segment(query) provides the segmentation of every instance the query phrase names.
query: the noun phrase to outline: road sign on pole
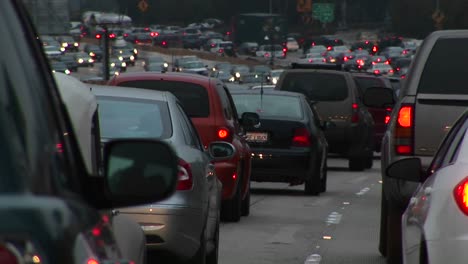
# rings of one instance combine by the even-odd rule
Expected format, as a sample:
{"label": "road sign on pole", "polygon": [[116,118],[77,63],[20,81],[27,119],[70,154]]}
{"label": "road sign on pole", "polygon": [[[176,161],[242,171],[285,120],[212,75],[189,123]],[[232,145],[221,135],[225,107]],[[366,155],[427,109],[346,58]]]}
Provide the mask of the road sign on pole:
{"label": "road sign on pole", "polygon": [[149,6],[147,2],[145,1],[147,0],[140,0],[137,6],[138,6],[139,10],[142,12],[146,12],[148,10]]}
{"label": "road sign on pole", "polygon": [[312,10],[312,17],[318,20],[323,23],[328,23],[333,22],[335,18],[334,14],[335,8],[335,4],[333,3],[313,3]]}

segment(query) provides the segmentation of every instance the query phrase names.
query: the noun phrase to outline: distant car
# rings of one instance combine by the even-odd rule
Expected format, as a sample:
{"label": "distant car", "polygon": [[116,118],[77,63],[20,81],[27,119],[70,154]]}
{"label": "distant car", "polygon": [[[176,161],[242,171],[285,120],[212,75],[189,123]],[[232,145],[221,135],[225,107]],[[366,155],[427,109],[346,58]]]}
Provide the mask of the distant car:
{"label": "distant car", "polygon": [[263,83],[266,84],[266,76],[264,76],[260,75],[256,73],[245,73],[247,74],[243,74],[238,80],[238,83],[247,86],[255,86]]}
{"label": "distant car", "polygon": [[88,53],[84,52],[76,52],[78,53],[74,53],[75,58],[78,64],[78,67],[94,67],[94,61],[90,55]]}
{"label": "distant car", "polygon": [[58,60],[64,63],[65,63],[66,67],[72,72],[77,72],[78,70],[78,63],[76,60],[74,55],[72,54],[67,53],[57,57],[57,61]]}
{"label": "distant car", "polygon": [[316,45],[311,47],[305,51],[305,54],[312,53],[316,53],[322,55],[323,55],[328,51],[327,47],[326,47],[322,45]]}
{"label": "distant car", "polygon": [[156,68],[160,68],[163,71],[168,71],[169,64],[168,64],[162,56],[150,56],[143,58],[142,64],[145,71],[150,71],[150,67],[154,69]]}
{"label": "distant car", "polygon": [[236,80],[238,80],[240,79],[242,75],[251,73],[250,72],[249,66],[245,65],[237,64],[239,65],[233,65],[232,69],[231,67],[231,72],[232,76],[234,76]]}
{"label": "distant car", "polygon": [[284,70],[285,69],[275,69],[270,72],[269,81],[271,83],[275,86],[278,81],[280,77]]}
{"label": "distant car", "polygon": [[112,56],[116,56],[118,59],[127,63],[127,65],[135,66],[136,60],[134,53],[130,50],[126,49],[115,49],[111,54]]}
{"label": "distant car", "polygon": [[257,51],[259,47],[258,43],[254,42],[243,42],[245,43],[241,43],[238,48],[238,53],[241,55],[256,56],[256,51]]}
{"label": "distant car", "polygon": [[381,75],[390,76],[394,74],[394,70],[393,69],[389,64],[382,63],[378,63],[370,66],[366,71],[366,72],[371,73],[375,75]]}
{"label": "distant car", "polygon": [[[465,223],[468,216],[467,196],[468,192],[468,181],[466,172],[468,171],[468,136],[467,132],[468,122],[468,112],[465,111],[454,124],[439,146],[427,169],[424,165],[421,157],[408,157],[391,162],[385,171],[387,176],[393,180],[403,180],[419,186],[411,196],[409,203],[402,215],[401,222],[402,247],[403,263],[443,263],[450,259],[450,263],[464,263],[468,257],[468,252],[464,246],[468,242],[466,237],[468,230]],[[440,227],[444,227],[442,233]]]}
{"label": "distant car", "polygon": [[[171,93],[144,89],[103,86],[92,86],[92,91],[96,95],[99,106],[101,137],[105,140],[124,138],[151,138],[166,141],[173,147],[179,159],[179,178],[176,192],[166,200],[156,203],[134,207],[117,209],[118,213],[128,216],[138,222],[146,235],[146,245],[149,251],[169,252],[174,254],[176,258],[183,260],[192,260],[197,263],[217,263],[219,240],[221,193],[222,186],[216,175],[214,166],[211,162],[214,157],[209,156],[202,145],[195,127],[187,116],[180,102]],[[231,144],[223,142],[214,142],[209,145],[210,150],[218,150],[218,159],[231,159],[237,150]]]}
{"label": "distant car", "polygon": [[101,62],[103,56],[103,52],[101,48],[97,45],[91,44],[85,44],[83,48],[83,51],[89,54],[93,60],[98,61],[96,62]]}
{"label": "distant car", "polygon": [[391,46],[392,47],[387,47],[379,53],[379,55],[384,56],[391,62],[397,58],[401,57],[404,55],[403,52],[403,48],[399,47],[395,47]]}
{"label": "distant car", "polygon": [[305,183],[305,194],[316,195],[326,190],[327,178],[327,151],[328,145],[322,130],[327,126],[319,117],[303,94],[278,91],[266,89],[261,97],[258,90],[230,90],[239,115],[245,112],[257,112],[262,120],[260,125],[246,130],[246,137],[252,150],[252,181],[284,182],[294,185]]}
{"label": "distant car", "polygon": [[350,48],[348,46],[340,45],[338,46],[334,46],[332,47],[332,51],[341,52],[350,52]]}
{"label": "distant car", "polygon": [[234,75],[233,77],[229,71],[219,70],[217,71],[211,71],[209,76],[216,78],[224,82],[234,82],[235,80]]}
{"label": "distant car", "polygon": [[216,63],[213,67],[213,71],[218,71],[220,70],[230,72],[233,66],[231,63],[227,62],[220,62]]}
{"label": "distant car", "polygon": [[201,40],[199,35],[195,34],[187,34],[189,35],[184,35],[181,37],[182,41],[183,48],[188,49],[200,49],[202,45],[202,40]]}
{"label": "distant car", "polygon": [[217,42],[221,42],[224,40],[221,38],[213,38],[206,40],[206,42],[202,45],[202,49],[206,51],[211,51],[211,49],[215,47]]}
{"label": "distant car", "polygon": [[327,63],[327,59],[319,54],[315,53],[308,53],[310,54],[306,54],[305,57],[299,60],[300,63],[309,63],[320,64]]}
{"label": "distant car", "polygon": [[153,44],[153,38],[154,38],[151,34],[145,33],[135,33],[137,34],[133,34],[131,40],[135,45],[144,46],[152,46]]}
{"label": "distant car", "polygon": [[111,68],[115,68],[119,69],[119,72],[125,72],[127,69],[127,63],[125,61],[121,61],[119,58],[115,57],[111,57],[109,60],[109,64]]}
{"label": "distant car", "polygon": [[71,71],[70,71],[65,63],[60,61],[54,61],[54,60],[50,62],[51,68],[53,73],[54,72],[59,72],[64,73],[68,75],[71,74]]}
{"label": "distant car", "polygon": [[48,59],[55,59],[62,55],[62,50],[61,52],[60,47],[56,46],[43,46],[43,49]]}
{"label": "distant car", "polygon": [[275,58],[284,58],[285,54],[281,45],[261,45],[257,51],[256,52],[256,57],[258,57],[271,58],[272,56]]}
{"label": "distant car", "polygon": [[192,73],[208,76],[208,70],[206,66],[200,61],[185,61],[181,63],[180,62],[178,69],[179,72]]}
{"label": "distant car", "polygon": [[183,63],[191,61],[197,61],[201,62],[201,61],[197,56],[193,55],[189,55],[185,56],[182,56],[175,59],[173,65],[173,71],[180,71],[180,68]]}
{"label": "distant car", "polygon": [[291,37],[286,39],[286,46],[289,52],[290,51],[294,51],[292,52],[298,51],[300,47],[299,46],[298,42],[293,38]]}
{"label": "distant car", "polygon": [[75,52],[79,51],[80,43],[77,41],[71,36],[59,36],[58,38],[57,36],[57,41],[60,43],[61,47],[65,48],[66,51],[70,51]]}
{"label": "distant car", "polygon": [[41,35],[39,38],[43,46],[50,46],[61,47],[61,43],[55,38],[51,36],[47,35]]}

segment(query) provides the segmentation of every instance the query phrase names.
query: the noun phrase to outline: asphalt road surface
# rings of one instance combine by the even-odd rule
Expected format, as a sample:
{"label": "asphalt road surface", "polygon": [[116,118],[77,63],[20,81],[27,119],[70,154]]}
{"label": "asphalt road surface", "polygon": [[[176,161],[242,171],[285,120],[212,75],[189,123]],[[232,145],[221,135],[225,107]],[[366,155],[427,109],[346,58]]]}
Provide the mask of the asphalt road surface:
{"label": "asphalt road surface", "polygon": [[[322,193],[319,197],[307,196],[303,194],[303,185],[290,187],[286,184],[272,183],[252,183],[251,214],[247,217],[243,217],[239,223],[222,223],[220,233],[220,264],[271,264],[275,263],[282,264],[310,263],[333,264],[371,264],[385,263],[384,259],[379,255],[378,244],[381,185],[380,168],[380,161],[375,159],[373,169],[362,172],[350,172],[347,168],[347,163],[346,159],[330,158],[328,162],[329,166],[328,175],[328,189],[326,193]],[[305,262],[307,259],[316,261]]]}

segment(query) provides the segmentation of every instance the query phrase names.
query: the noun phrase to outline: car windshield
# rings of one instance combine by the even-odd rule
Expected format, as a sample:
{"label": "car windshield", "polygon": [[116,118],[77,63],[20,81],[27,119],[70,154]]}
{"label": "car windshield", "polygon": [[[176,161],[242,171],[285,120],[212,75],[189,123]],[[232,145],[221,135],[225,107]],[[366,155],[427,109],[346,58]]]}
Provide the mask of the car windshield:
{"label": "car windshield", "polygon": [[203,68],[204,66],[205,65],[201,62],[197,61],[192,61],[194,62],[186,62],[181,65],[182,67],[190,69]]}
{"label": "car windshield", "polygon": [[303,113],[300,101],[298,97],[285,96],[271,95],[265,94],[261,96],[260,92],[257,94],[234,94],[233,97],[236,108],[239,116],[246,112],[255,112],[259,114],[261,118],[271,118],[269,119],[277,118],[281,119],[282,118],[296,120],[301,120],[303,117]]}
{"label": "car windshield", "polygon": [[124,98],[107,96],[101,96],[96,99],[98,99],[101,124],[100,128],[102,137],[110,139],[119,138],[151,138],[164,139],[169,138],[172,134],[172,128],[167,104],[166,102],[128,98]]}
{"label": "car windshield", "polygon": [[288,91],[304,93],[311,101],[341,101],[346,99],[348,95],[348,89],[346,83],[346,81],[343,76],[334,74],[318,73],[311,72],[309,73],[296,72],[287,74],[283,81],[284,90]]}

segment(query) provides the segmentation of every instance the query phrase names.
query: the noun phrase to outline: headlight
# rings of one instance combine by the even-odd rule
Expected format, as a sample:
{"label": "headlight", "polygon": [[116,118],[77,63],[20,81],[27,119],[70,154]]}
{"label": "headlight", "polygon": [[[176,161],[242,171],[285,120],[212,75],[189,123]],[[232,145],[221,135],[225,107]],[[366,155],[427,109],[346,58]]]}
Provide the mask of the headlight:
{"label": "headlight", "polygon": [[132,54],[132,56],[130,56],[130,60],[132,61],[136,59],[135,58]]}
{"label": "headlight", "polygon": [[168,63],[164,63],[163,66],[166,68],[168,68],[169,64],[168,66]]}
{"label": "headlight", "polygon": [[66,49],[63,47],[61,47],[60,50],[61,52],[65,52]]}
{"label": "headlight", "polygon": [[126,67],[126,65],[127,67],[126,62],[122,62],[121,65],[121,67]]}
{"label": "headlight", "polygon": [[110,65],[111,67],[115,67],[115,63],[111,63]]}
{"label": "headlight", "polygon": [[89,64],[90,63],[93,63],[94,61],[94,60],[90,58],[91,59],[88,59]]}
{"label": "headlight", "polygon": [[89,55],[93,57],[95,56],[95,53],[94,52],[90,52]]}
{"label": "headlight", "polygon": [[68,43],[62,43],[62,47],[68,47]]}
{"label": "headlight", "polygon": [[114,71],[114,75],[118,76],[120,74],[117,70],[115,73]]}
{"label": "headlight", "polygon": [[79,45],[79,43],[75,42],[74,45],[76,47],[80,46]]}
{"label": "headlight", "polygon": [[63,72],[68,75],[71,74],[71,71],[67,69]]}
{"label": "headlight", "polygon": [[121,61],[123,61],[123,57],[121,56],[120,56],[117,58]]}
{"label": "headlight", "polygon": [[216,71],[216,68],[214,67],[213,66],[212,71]]}
{"label": "headlight", "polygon": [[234,77],[230,77],[229,80],[229,82],[234,82],[235,80],[235,78]]}
{"label": "headlight", "polygon": [[84,61],[81,57],[79,60],[78,58],[78,63],[83,63]]}
{"label": "headlight", "polygon": [[132,51],[136,54],[138,54],[138,50],[136,49],[135,49]]}
{"label": "headlight", "polygon": [[240,76],[241,76],[239,72],[236,72],[235,75],[236,78],[240,78]]}
{"label": "headlight", "polygon": [[124,52],[121,50],[118,52],[121,54]]}
{"label": "headlight", "polygon": [[51,71],[54,73],[57,71],[53,70]]}
{"label": "headlight", "polygon": [[277,78],[273,78],[272,81],[272,83],[276,85],[278,81],[278,79]]}

